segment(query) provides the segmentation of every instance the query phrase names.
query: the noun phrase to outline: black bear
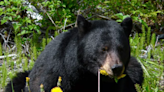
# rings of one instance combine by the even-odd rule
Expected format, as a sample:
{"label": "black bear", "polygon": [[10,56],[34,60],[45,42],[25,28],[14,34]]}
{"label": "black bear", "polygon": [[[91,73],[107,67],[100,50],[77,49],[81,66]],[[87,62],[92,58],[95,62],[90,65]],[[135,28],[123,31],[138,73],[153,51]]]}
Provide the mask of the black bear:
{"label": "black bear", "polygon": [[[130,54],[129,36],[131,32],[132,28],[132,19],[128,18],[124,19],[122,23],[120,24],[112,20],[103,20],[87,21],[82,15],[78,15],[77,20],[77,27],[74,28],[66,32],[59,35],[52,41],[46,46],[45,50],[41,53],[36,62],[33,68],[30,72],[23,73],[19,73],[18,76],[13,79],[7,86],[5,92],[12,92],[12,84],[15,92],[29,92],[25,85],[25,77],[29,76],[30,80],[29,83],[31,92],[40,92],[40,85],[43,84],[45,92],[49,92],[53,87],[57,86],[57,80],[60,75],[62,79],[61,87],[64,92],[98,92],[98,71],[103,68],[108,74],[110,76],[100,75],[100,92],[136,92],[134,84],[142,85],[143,79],[143,72],[140,63],[133,57]],[[120,79],[119,79],[117,83],[114,80],[114,78],[120,76],[122,73],[127,75]]]}

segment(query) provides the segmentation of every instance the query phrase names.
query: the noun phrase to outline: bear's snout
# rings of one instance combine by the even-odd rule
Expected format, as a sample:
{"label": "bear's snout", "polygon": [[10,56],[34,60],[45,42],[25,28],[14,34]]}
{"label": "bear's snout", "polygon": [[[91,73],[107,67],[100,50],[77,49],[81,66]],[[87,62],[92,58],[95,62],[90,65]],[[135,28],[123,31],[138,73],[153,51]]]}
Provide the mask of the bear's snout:
{"label": "bear's snout", "polygon": [[109,53],[106,58],[103,64],[100,68],[101,69],[105,70],[111,78],[115,76],[115,77],[119,76],[124,73],[124,68],[125,68],[123,64],[118,57],[118,55],[116,53],[112,52],[113,53]]}

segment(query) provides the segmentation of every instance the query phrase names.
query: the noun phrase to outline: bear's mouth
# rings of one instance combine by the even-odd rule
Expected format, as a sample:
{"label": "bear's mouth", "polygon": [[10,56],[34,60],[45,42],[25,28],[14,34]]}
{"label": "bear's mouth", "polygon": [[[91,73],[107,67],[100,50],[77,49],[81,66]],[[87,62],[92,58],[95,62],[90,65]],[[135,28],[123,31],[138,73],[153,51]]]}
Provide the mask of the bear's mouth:
{"label": "bear's mouth", "polygon": [[114,78],[119,79],[125,77],[125,74],[123,74],[125,70],[125,66],[122,67],[121,71],[118,72],[120,73],[115,73],[108,64],[104,64],[102,67],[101,66],[99,70],[101,75],[109,76],[110,78]]}
{"label": "bear's mouth", "polygon": [[125,69],[126,68],[123,68],[120,75],[116,76],[112,73],[109,71],[107,71],[103,69],[99,69],[101,75],[109,76],[109,78],[113,79],[117,84],[118,82],[118,80],[125,77],[126,75],[127,74],[123,74]]}

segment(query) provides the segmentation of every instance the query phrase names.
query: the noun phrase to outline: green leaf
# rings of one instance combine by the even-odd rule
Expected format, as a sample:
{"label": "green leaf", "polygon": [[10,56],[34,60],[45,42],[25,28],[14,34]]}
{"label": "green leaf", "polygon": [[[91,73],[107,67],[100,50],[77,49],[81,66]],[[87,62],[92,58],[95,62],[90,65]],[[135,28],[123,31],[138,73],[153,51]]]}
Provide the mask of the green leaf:
{"label": "green leaf", "polygon": [[21,33],[16,34],[19,36],[26,34],[32,33],[34,31],[30,31],[24,30],[22,31],[21,32]]}
{"label": "green leaf", "polygon": [[114,79],[116,83],[118,83],[118,79],[115,77]]}
{"label": "green leaf", "polygon": [[124,15],[123,18],[123,20],[128,17],[131,17],[128,15]]}
{"label": "green leaf", "polygon": [[27,11],[33,12],[34,11],[30,8],[27,8]]}
{"label": "green leaf", "polygon": [[4,0],[4,5],[6,6],[10,4],[11,3],[7,0]]}
{"label": "green leaf", "polygon": [[0,12],[3,12],[3,10],[4,9],[0,8]]}
{"label": "green leaf", "polygon": [[95,6],[98,8],[99,8],[103,7],[100,5]]}
{"label": "green leaf", "polygon": [[40,29],[38,25],[37,27],[36,24],[34,28],[36,30],[38,34],[41,34],[41,31],[38,29]]}
{"label": "green leaf", "polygon": [[145,21],[141,20],[138,21],[140,22],[146,27],[148,27],[147,23]]}
{"label": "green leaf", "polygon": [[17,33],[18,30],[21,26],[22,25],[18,23],[14,23],[13,26],[16,33]]}
{"label": "green leaf", "polygon": [[119,19],[115,21],[120,23],[124,20]]}
{"label": "green leaf", "polygon": [[6,19],[2,19],[4,20],[1,20],[1,25],[2,25],[6,22],[8,21]]}
{"label": "green leaf", "polygon": [[118,13],[114,15],[116,16],[120,19],[123,19],[123,14],[122,13]]}
{"label": "green leaf", "polygon": [[31,23],[31,20],[30,19],[26,17],[25,21],[27,22],[25,23]]}
{"label": "green leaf", "polygon": [[63,4],[62,7],[66,7],[67,6]]}
{"label": "green leaf", "polygon": [[11,79],[16,76],[11,72],[8,72],[9,78]]}
{"label": "green leaf", "polygon": [[63,30],[63,32],[67,32],[69,30]]}
{"label": "green leaf", "polygon": [[11,10],[13,11],[18,9],[20,8],[12,7]]}
{"label": "green leaf", "polygon": [[33,30],[33,26],[31,25],[28,26],[29,30]]}
{"label": "green leaf", "polygon": [[2,1],[1,0],[0,5],[4,5],[4,2]]}
{"label": "green leaf", "polygon": [[144,4],[140,6],[146,7],[146,5]]}
{"label": "green leaf", "polygon": [[133,16],[132,18],[134,21],[138,21],[138,17]]}
{"label": "green leaf", "polygon": [[106,4],[110,3],[110,1],[104,1],[105,5]]}
{"label": "green leaf", "polygon": [[7,8],[6,10],[7,12],[11,12],[12,11],[11,8]]}
{"label": "green leaf", "polygon": [[20,16],[19,14],[17,17],[18,19],[22,17]]}
{"label": "green leaf", "polygon": [[0,8],[0,17],[3,13],[4,14],[3,10],[4,9]]}
{"label": "green leaf", "polygon": [[9,15],[8,20],[12,21],[12,17],[10,16]]}
{"label": "green leaf", "polygon": [[41,31],[38,29],[36,29],[37,33],[40,34],[41,34]]}

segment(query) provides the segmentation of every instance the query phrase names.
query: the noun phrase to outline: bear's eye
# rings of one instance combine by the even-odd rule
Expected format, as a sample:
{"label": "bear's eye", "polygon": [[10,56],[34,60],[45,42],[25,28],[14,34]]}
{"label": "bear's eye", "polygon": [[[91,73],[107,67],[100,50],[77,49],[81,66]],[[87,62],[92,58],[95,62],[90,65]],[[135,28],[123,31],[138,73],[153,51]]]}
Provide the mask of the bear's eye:
{"label": "bear's eye", "polygon": [[106,46],[102,48],[102,51],[108,51],[108,47]]}

